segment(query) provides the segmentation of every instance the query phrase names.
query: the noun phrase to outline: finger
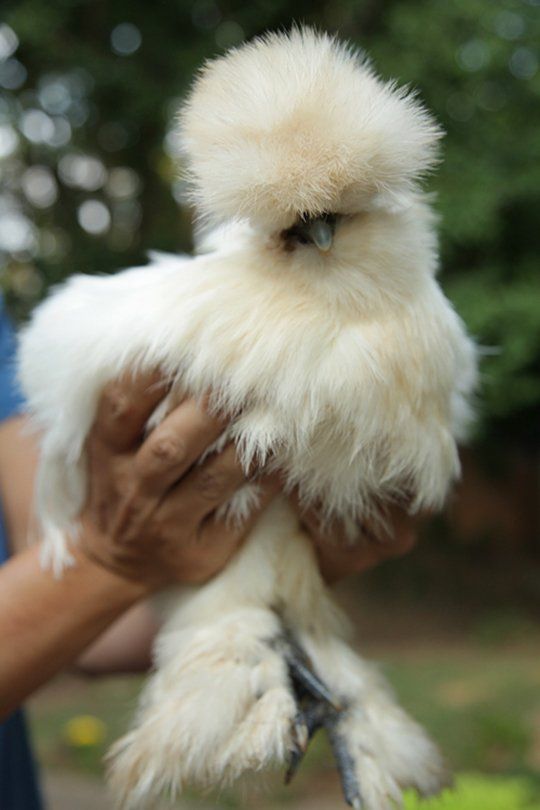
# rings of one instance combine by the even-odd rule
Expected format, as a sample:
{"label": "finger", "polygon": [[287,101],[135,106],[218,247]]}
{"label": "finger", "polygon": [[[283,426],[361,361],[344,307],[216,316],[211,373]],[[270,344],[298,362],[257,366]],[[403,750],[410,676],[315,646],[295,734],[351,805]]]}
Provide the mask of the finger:
{"label": "finger", "polygon": [[413,524],[398,528],[391,542],[370,541],[347,547],[326,543],[316,543],[315,548],[323,578],[330,584],[353,574],[362,573],[388,560],[405,555],[417,544],[417,532]]}
{"label": "finger", "polygon": [[378,548],[382,560],[406,553],[415,544],[419,530],[427,516],[417,514],[412,515],[401,505],[392,505],[388,509],[383,521],[379,522],[364,523],[361,527],[361,533],[370,545]]}
{"label": "finger", "polygon": [[193,398],[184,401],[169,414],[152,432],[143,443],[136,455],[135,462],[136,473],[145,492],[159,496],[168,490],[200,457],[207,448],[220,436],[224,428],[223,420],[210,415]]}
{"label": "finger", "polygon": [[412,523],[407,523],[397,527],[394,531],[392,541],[389,543],[378,547],[380,552],[380,560],[389,559],[403,556],[411,551],[417,543],[418,539],[418,528]]}
{"label": "finger", "polygon": [[167,394],[167,384],[158,370],[133,375],[127,373],[106,385],[99,400],[96,419],[90,435],[90,442],[94,438],[98,438],[114,450],[125,451],[133,447],[142,438],[147,421],[159,403]]}
{"label": "finger", "polygon": [[230,444],[220,453],[212,456],[201,465],[195,468],[185,476],[166,498],[172,507],[175,499],[187,506],[191,518],[198,521],[211,513],[228,500],[246,481],[246,477],[237,456],[235,446]]}

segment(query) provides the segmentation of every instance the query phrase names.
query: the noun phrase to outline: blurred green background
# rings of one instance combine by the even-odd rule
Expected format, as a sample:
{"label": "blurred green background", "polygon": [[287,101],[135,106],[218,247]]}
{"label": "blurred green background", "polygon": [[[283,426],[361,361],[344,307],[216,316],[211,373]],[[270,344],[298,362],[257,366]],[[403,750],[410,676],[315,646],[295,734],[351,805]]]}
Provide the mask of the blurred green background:
{"label": "blurred green background", "polygon": [[[484,350],[478,424],[474,445],[464,456],[464,479],[446,515],[430,525],[419,548],[405,560],[388,563],[343,591],[367,650],[382,661],[405,704],[431,728],[458,770],[507,775],[505,784],[465,776],[457,798],[428,808],[540,808],[537,772],[540,765],[540,671],[537,623],[540,605],[540,419],[540,278],[537,267],[540,237],[540,0],[334,0],[330,2],[179,0],[1,0],[0,19],[0,283],[14,318],[23,320],[49,287],[75,272],[102,273],[144,261],[147,249],[190,250],[191,213],[184,205],[174,115],[200,61],[261,32],[303,21],[340,34],[367,50],[381,75],[413,85],[446,130],[443,163],[428,183],[440,216],[442,284]],[[115,680],[88,686],[69,679],[53,684],[32,703],[37,740],[57,810],[76,806],[82,810],[87,789],[93,803],[99,789],[100,758],[106,744],[125,724],[139,682]],[[238,792],[194,807],[340,807],[328,757],[320,746],[294,788],[254,800]]]}

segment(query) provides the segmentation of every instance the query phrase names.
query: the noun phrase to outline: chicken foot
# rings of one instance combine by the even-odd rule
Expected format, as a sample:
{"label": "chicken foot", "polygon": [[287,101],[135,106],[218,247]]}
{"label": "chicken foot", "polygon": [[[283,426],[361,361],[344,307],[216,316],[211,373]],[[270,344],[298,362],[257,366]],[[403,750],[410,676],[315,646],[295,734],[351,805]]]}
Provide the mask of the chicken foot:
{"label": "chicken foot", "polygon": [[298,708],[298,712],[294,724],[295,748],[291,751],[285,778],[285,784],[290,784],[304,757],[310,742],[317,731],[323,727],[326,731],[339,773],[343,792],[347,804],[357,810],[363,807],[362,798],[355,771],[355,764],[344,735],[339,730],[340,719],[345,710],[341,703],[334,697],[327,686],[316,673],[307,655],[291,636],[287,635],[280,640],[279,645],[287,662],[289,675]]}

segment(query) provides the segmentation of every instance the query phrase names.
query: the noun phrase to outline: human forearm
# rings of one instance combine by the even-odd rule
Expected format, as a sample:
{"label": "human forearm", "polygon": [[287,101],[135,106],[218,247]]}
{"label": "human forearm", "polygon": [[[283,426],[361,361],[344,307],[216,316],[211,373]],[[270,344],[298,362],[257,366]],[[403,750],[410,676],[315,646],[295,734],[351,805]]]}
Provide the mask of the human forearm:
{"label": "human forearm", "polygon": [[42,569],[39,560],[39,547],[36,546],[18,555],[0,569],[0,716],[4,716],[17,706],[34,690],[74,661],[84,648],[128,608],[148,593],[145,586],[120,577],[79,554],[76,566],[66,571],[60,580],[54,579],[51,573]]}
{"label": "human forearm", "polygon": [[88,676],[99,676],[107,674],[145,672],[150,668],[152,661],[152,645],[160,626],[159,616],[149,599],[138,603],[117,619],[78,657],[75,663],[75,671]]}

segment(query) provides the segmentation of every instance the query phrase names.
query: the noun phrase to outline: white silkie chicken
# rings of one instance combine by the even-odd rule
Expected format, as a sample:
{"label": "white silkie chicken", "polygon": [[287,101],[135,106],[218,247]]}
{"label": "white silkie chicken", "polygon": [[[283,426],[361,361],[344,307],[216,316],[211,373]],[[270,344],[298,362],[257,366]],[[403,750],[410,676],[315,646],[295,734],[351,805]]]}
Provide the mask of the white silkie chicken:
{"label": "white silkie chicken", "polygon": [[[440,507],[459,469],[456,445],[468,421],[476,371],[475,348],[435,280],[437,249],[433,215],[417,181],[433,165],[440,129],[413,95],[379,79],[361,55],[329,36],[305,29],[260,38],[208,63],[198,75],[179,122],[195,205],[206,222],[226,225],[214,238],[213,250],[194,258],[154,256],[151,264],[111,277],[75,277],[38,308],[21,341],[21,376],[32,414],[43,436],[37,503],[48,561],[58,573],[69,561],[69,542],[76,542],[77,517],[85,499],[84,445],[103,385],[126,370],[161,367],[173,382],[171,397],[212,393],[210,405],[233,420],[225,438],[234,441],[246,469],[270,461],[306,504],[318,504],[325,518],[336,518],[353,527],[367,518],[384,521],[385,505],[406,500],[412,512]],[[310,735],[321,725],[327,729],[340,770],[346,799],[355,809],[384,810],[400,802],[402,788],[412,785],[425,795],[438,790],[446,777],[440,755],[422,730],[396,704],[381,679],[345,642],[342,619],[319,573],[310,541],[285,495],[268,507],[232,564],[205,587],[173,590],[164,601],[165,621],[155,647],[155,664],[132,729],[114,748],[110,775],[121,804],[147,807],[163,789],[177,795],[188,785],[207,787],[229,782],[244,773],[287,761],[293,772]],[[229,504],[230,519],[241,519],[257,499],[257,484],[248,484]]]}

